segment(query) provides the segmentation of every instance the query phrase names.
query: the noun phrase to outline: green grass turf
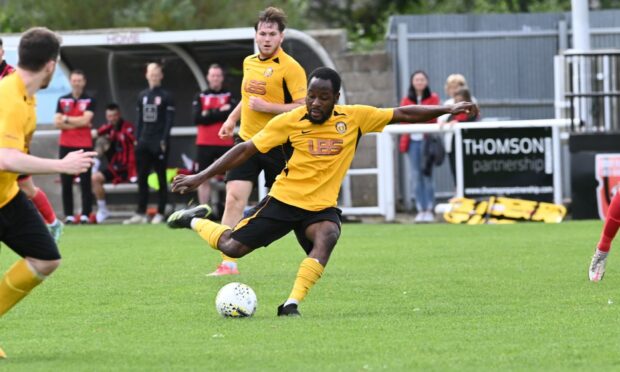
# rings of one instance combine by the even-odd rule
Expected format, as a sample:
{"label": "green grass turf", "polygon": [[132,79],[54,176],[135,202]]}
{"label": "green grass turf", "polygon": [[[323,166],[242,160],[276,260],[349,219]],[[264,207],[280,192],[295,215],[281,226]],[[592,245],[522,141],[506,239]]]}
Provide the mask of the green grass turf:
{"label": "green grass turf", "polygon": [[[620,368],[620,333],[618,329],[620,302],[620,263],[612,252],[606,280],[597,284],[587,281],[587,268],[601,225],[600,221],[563,223],[558,225],[524,224],[506,226],[400,225],[344,225],[343,235],[322,278],[300,307],[303,318],[285,319],[275,317],[276,307],[287,297],[300,261],[304,257],[293,236],[289,236],[267,248],[256,251],[241,261],[242,274],[234,278],[206,278],[220,258],[191,231],[170,230],[162,226],[83,226],[67,228],[60,246],[65,260],[57,272],[0,321],[0,343],[11,359],[0,361],[0,369],[13,371],[58,370],[304,370],[313,371],[336,370],[356,371],[373,370],[607,370]],[[220,287],[230,281],[241,281],[253,287],[259,298],[259,309],[252,319],[223,319],[214,310],[214,297]],[[3,271],[17,258],[3,246],[0,263]]]}

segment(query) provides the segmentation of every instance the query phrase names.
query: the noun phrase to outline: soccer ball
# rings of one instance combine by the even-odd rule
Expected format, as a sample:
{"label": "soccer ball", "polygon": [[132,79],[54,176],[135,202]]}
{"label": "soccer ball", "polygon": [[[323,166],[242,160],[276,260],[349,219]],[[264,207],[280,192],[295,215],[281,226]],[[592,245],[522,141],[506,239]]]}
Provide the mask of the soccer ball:
{"label": "soccer ball", "polygon": [[235,318],[244,317],[251,317],[255,312],[257,308],[257,298],[255,292],[250,287],[242,283],[234,282],[226,285],[220,289],[216,296],[215,303],[217,312],[225,317],[231,317]]}

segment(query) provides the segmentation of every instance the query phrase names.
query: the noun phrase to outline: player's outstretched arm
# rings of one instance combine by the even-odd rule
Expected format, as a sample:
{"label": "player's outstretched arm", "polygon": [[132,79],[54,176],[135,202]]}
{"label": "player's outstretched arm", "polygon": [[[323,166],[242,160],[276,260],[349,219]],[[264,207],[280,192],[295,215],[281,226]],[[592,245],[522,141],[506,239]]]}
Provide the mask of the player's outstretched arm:
{"label": "player's outstretched arm", "polygon": [[283,104],[278,103],[268,102],[258,97],[252,96],[249,100],[249,107],[255,111],[273,114],[278,114],[290,111],[306,103],[304,98],[299,99],[287,104],[281,103]]}
{"label": "player's outstretched arm", "polygon": [[183,194],[195,190],[204,182],[218,174],[221,174],[228,170],[236,167],[242,164],[258,151],[253,142],[250,140],[236,145],[206,169],[195,175],[177,175],[172,182],[172,191]]}
{"label": "player's outstretched arm", "polygon": [[68,154],[62,159],[50,159],[42,158],[26,154],[16,149],[10,148],[0,148],[0,171],[27,174],[50,174],[54,173],[77,174],[83,173],[91,167],[94,161],[93,158],[98,154],[94,151],[88,152],[81,150],[72,152]]}
{"label": "player's outstretched arm", "polygon": [[479,110],[476,104],[469,102],[460,102],[455,104],[442,106],[411,105],[398,107],[394,109],[394,114],[391,123],[423,123],[445,114],[456,114],[464,112],[468,114],[477,115]]}

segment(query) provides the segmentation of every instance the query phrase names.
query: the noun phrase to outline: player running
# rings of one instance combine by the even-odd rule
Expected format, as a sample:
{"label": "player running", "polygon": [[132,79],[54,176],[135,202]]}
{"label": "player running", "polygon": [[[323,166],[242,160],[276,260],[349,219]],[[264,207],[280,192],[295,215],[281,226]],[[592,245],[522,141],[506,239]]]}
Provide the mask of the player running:
{"label": "player running", "polygon": [[[62,159],[45,159],[27,154],[30,141],[36,128],[35,93],[39,90],[47,87],[53,76],[60,50],[60,40],[58,36],[46,28],[32,28],[23,34],[18,47],[19,61],[16,72],[0,81],[0,134],[0,241],[21,257],[4,275],[0,282],[0,317],[8,311],[57,268],[61,259],[58,249],[44,222],[32,204],[19,189],[17,183],[17,173],[38,174],[60,173],[71,174],[83,173],[92,165],[95,152],[78,151],[70,153]],[[0,349],[0,358],[6,357],[5,353]]]}
{"label": "player running", "polygon": [[277,310],[277,316],[299,315],[298,305],[321,276],[340,235],[341,227],[340,209],[336,208],[339,191],[344,177],[352,161],[360,136],[372,132],[380,132],[388,123],[403,122],[415,123],[425,122],[443,114],[478,113],[477,105],[466,102],[445,106],[423,106],[415,105],[386,109],[360,105],[336,105],[340,93],[341,79],[336,71],[323,67],[312,72],[309,78],[306,105],[274,118],[260,131],[247,141],[237,145],[207,169],[195,175],[174,177],[172,191],[183,193],[196,189],[204,180],[242,163],[258,152],[265,153],[271,149],[290,141],[294,150],[286,168],[279,174],[269,194],[253,210],[250,216],[242,220],[233,228],[206,219],[211,209],[205,205],[173,213],[168,220],[168,225],[173,228],[192,228],[213,247],[232,257],[241,257],[260,247],[266,246],[293,231],[307,256],[300,265],[292,291],[287,299]]}
{"label": "player running", "polygon": [[603,279],[605,272],[607,258],[611,248],[611,244],[617,233],[620,226],[620,193],[616,193],[613,197],[607,212],[600,239],[596,247],[588,272],[590,281],[594,282],[598,282]]}
{"label": "player running", "polygon": [[[231,137],[236,123],[241,117],[239,136],[237,143],[248,140],[265,126],[269,120],[278,114],[289,111],[303,104],[306,92],[306,74],[300,64],[283,51],[281,45],[283,41],[286,24],[286,14],[279,8],[269,7],[260,13],[255,26],[255,39],[259,52],[245,58],[243,65],[242,98],[240,103],[223,124],[219,134],[223,138]],[[261,171],[265,172],[265,187],[271,187],[276,177],[285,166],[286,160],[290,155],[290,146],[284,144],[264,153],[257,153],[227,173],[225,209],[222,218],[222,223],[231,226],[236,225],[242,217],[253,188]],[[210,276],[238,274],[237,260],[222,254],[223,261]]]}

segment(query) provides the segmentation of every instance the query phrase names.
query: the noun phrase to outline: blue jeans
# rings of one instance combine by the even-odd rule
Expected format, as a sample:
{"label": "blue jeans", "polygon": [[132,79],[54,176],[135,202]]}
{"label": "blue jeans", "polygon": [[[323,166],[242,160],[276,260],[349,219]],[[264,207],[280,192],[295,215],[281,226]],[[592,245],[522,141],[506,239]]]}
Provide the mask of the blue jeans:
{"label": "blue jeans", "polygon": [[434,182],[432,177],[426,176],[422,173],[423,161],[423,148],[424,140],[411,140],[409,145],[408,152],[411,168],[411,176],[414,196],[418,212],[427,211],[432,210],[435,202],[435,197]]}

